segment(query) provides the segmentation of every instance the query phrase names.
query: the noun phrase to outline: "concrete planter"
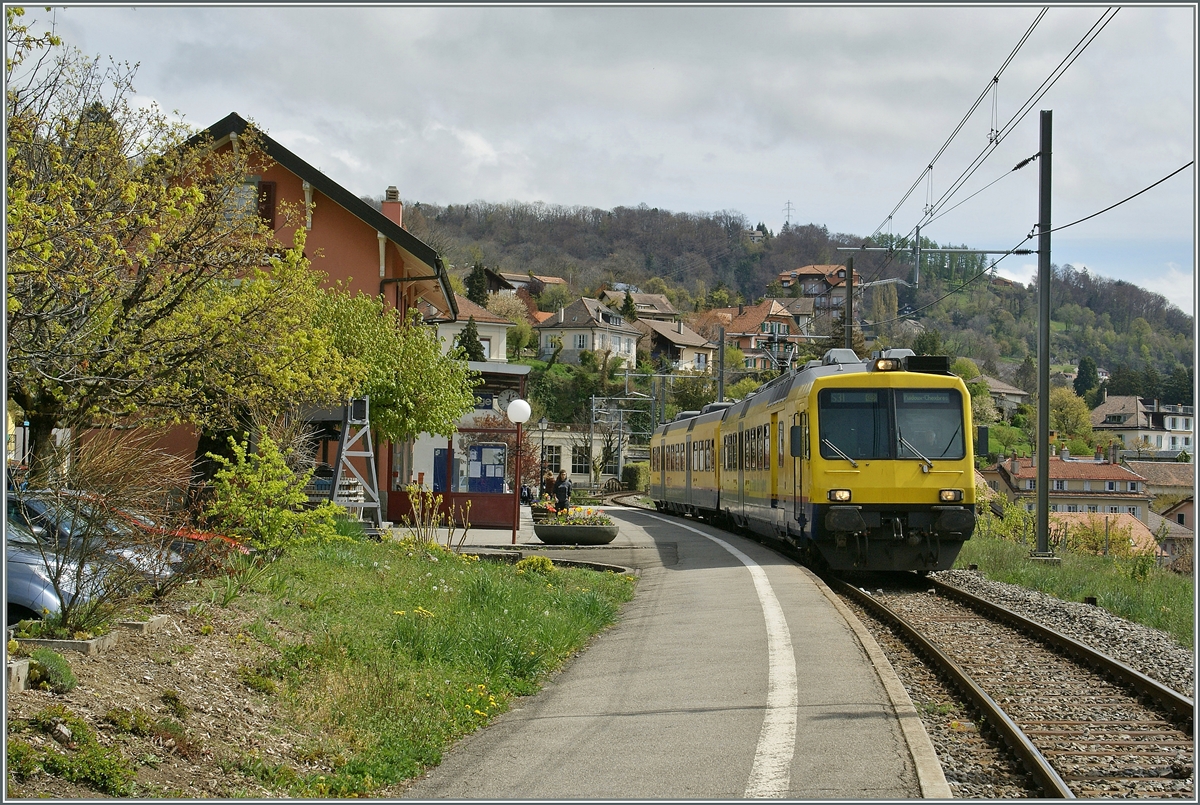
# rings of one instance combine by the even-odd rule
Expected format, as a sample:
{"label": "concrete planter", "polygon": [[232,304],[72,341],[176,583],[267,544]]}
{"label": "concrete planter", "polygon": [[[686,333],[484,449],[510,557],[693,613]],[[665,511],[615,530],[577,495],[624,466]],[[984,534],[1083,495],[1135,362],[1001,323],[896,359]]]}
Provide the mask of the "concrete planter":
{"label": "concrete planter", "polygon": [[49,648],[60,653],[67,651],[74,651],[90,656],[99,654],[115,645],[118,640],[118,632],[113,631],[95,638],[85,640],[38,638],[16,638],[21,645],[31,647],[36,646]]}
{"label": "concrete planter", "polygon": [[617,536],[618,528],[617,524],[609,525],[570,525],[542,523],[534,525],[534,532],[542,543],[557,545],[595,545],[608,544]]}

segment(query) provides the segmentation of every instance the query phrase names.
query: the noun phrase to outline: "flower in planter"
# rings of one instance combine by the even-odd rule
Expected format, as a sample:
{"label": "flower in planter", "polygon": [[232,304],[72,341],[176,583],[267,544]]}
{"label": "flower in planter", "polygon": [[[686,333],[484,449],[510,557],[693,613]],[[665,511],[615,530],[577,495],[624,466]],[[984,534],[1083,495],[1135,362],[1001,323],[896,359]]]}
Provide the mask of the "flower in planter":
{"label": "flower in planter", "polygon": [[604,513],[592,508],[578,507],[571,507],[564,511],[557,512],[551,523],[557,525],[600,525],[605,526],[613,524],[613,520]]}

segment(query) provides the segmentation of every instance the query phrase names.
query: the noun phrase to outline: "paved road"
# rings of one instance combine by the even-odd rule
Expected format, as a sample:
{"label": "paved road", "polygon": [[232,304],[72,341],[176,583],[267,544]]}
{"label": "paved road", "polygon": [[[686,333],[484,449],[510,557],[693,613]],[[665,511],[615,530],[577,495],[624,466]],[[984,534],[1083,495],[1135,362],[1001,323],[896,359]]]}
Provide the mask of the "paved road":
{"label": "paved road", "polygon": [[610,510],[622,522],[621,535],[610,551],[589,551],[586,558],[639,566],[638,596],[624,610],[622,619],[535,696],[519,701],[514,709],[449,751],[440,765],[406,791],[408,798],[545,799],[582,798],[682,798],[735,799],[759,797],[863,799],[899,799],[921,797],[914,764],[892,705],[853,631],[804,569],[748,540],[700,525],[635,510]]}

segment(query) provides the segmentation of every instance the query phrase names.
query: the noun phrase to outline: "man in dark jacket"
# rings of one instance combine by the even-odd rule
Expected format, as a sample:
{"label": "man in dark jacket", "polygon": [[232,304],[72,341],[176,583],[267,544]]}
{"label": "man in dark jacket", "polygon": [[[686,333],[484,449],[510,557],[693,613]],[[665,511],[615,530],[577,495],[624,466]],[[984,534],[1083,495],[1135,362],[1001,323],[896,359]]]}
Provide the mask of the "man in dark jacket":
{"label": "man in dark jacket", "polygon": [[556,509],[560,511],[565,511],[570,505],[571,482],[565,469],[560,471],[556,482],[554,491],[556,500]]}

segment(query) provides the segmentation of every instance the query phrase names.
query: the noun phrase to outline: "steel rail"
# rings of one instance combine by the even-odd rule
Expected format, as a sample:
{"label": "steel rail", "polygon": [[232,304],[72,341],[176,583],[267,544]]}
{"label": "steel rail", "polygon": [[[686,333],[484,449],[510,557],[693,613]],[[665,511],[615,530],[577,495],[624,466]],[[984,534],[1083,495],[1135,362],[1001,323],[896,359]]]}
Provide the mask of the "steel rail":
{"label": "steel rail", "polygon": [[923,579],[922,584],[931,585],[939,594],[954,598],[968,606],[989,616],[1005,621],[1036,638],[1071,655],[1074,659],[1099,670],[1165,709],[1181,723],[1186,724],[1186,731],[1194,736],[1194,701],[1123,663],[1072,638],[992,602],[945,583],[932,579]]}
{"label": "steel rail", "polygon": [[850,584],[834,578],[827,578],[827,582],[839,592],[852,598],[896,628],[951,677],[952,681],[982,714],[984,719],[997,731],[1018,757],[1047,798],[1076,798],[1066,783],[1024,733],[1003,710],[956,662],[896,613],[869,594]]}

